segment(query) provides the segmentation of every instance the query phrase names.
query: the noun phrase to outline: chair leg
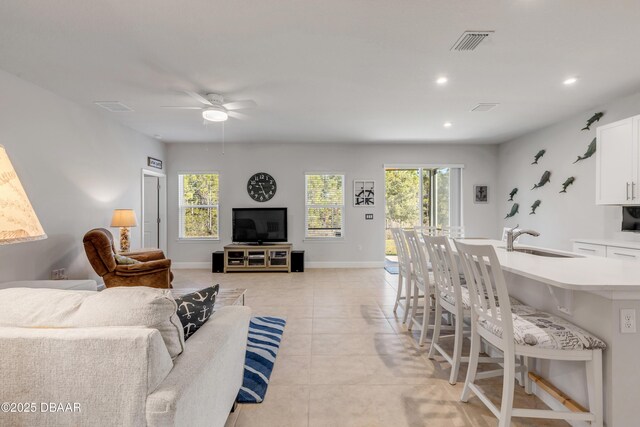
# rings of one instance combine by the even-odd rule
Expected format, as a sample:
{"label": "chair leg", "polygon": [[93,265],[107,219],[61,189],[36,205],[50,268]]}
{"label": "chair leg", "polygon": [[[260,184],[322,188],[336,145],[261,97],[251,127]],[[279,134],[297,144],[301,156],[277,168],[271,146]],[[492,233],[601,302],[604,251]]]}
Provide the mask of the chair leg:
{"label": "chair leg", "polygon": [[526,394],[531,395],[532,393],[532,382],[528,375],[531,370],[531,365],[532,361],[533,360],[528,357],[523,357],[523,363],[525,367],[524,372],[524,390]]}
{"label": "chair leg", "polygon": [[463,402],[467,402],[470,396],[471,390],[469,385],[474,383],[477,371],[480,348],[480,337],[476,330],[475,324],[476,320],[472,318],[471,327],[471,344],[469,361],[467,374],[462,394],[460,400]]}
{"label": "chair leg", "polygon": [[402,296],[403,276],[400,272],[398,275],[397,292],[397,294],[393,310],[393,313],[396,313],[400,300]]}
{"label": "chair leg", "polygon": [[[525,372],[525,369],[521,369],[517,377],[517,379],[519,386],[524,387],[525,387],[526,382],[527,372]],[[516,356],[518,360],[518,364],[522,366],[523,368],[525,365],[525,357],[523,356]]]}
{"label": "chair leg", "polygon": [[457,383],[457,379],[461,362],[462,351],[463,341],[463,322],[457,315],[452,317],[453,321],[455,324],[454,348],[452,358],[453,362],[452,364],[449,382],[451,385],[455,385]]}
{"label": "chair leg", "polygon": [[411,292],[412,280],[410,276],[404,278],[405,286],[405,308],[403,316],[403,324],[406,324],[409,312],[409,306],[411,299],[412,292],[411,294]]}
{"label": "chair leg", "polygon": [[589,403],[589,411],[593,414],[595,418],[591,425],[597,427],[603,427],[603,390],[602,367],[602,350],[592,350],[592,359],[586,362],[587,383]]}
{"label": "chair leg", "polygon": [[507,427],[511,426],[511,420],[513,407],[513,403],[515,384],[515,359],[514,354],[508,355],[505,350],[504,365],[503,389],[502,396],[502,400],[500,410],[500,417],[498,427]]}
{"label": "chair leg", "polygon": [[438,344],[440,333],[441,324],[442,318],[442,308],[438,302],[436,302],[435,314],[434,327],[430,348],[428,354],[428,358],[432,359],[434,355],[435,351],[435,345]]}
{"label": "chair leg", "polygon": [[414,322],[415,317],[417,312],[417,307],[419,303],[419,289],[416,281],[413,281],[412,294],[412,301],[411,310],[408,327],[408,330],[412,330]]}
{"label": "chair leg", "polygon": [[431,310],[429,298],[425,296],[423,299],[423,315],[422,328],[420,337],[419,342],[419,346],[423,346],[426,336],[428,330],[428,326]]}

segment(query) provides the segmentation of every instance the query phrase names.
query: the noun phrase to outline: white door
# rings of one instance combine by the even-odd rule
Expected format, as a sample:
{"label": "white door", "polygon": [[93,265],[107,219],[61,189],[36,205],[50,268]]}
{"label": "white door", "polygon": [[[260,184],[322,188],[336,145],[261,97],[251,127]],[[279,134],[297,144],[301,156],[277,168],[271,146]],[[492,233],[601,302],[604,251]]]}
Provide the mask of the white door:
{"label": "white door", "polygon": [[602,205],[620,205],[632,203],[632,192],[635,186],[634,173],[637,163],[635,159],[637,145],[634,139],[633,119],[629,118],[604,126],[598,127],[597,132],[596,195],[596,203]]}
{"label": "white door", "polygon": [[144,232],[144,248],[159,248],[159,178],[154,176],[144,176]]}

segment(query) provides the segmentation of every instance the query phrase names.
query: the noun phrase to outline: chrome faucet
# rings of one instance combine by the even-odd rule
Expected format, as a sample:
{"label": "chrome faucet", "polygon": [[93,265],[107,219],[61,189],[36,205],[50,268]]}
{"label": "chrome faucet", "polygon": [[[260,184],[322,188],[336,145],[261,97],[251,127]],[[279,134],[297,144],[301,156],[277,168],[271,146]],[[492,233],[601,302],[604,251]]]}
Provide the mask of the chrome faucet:
{"label": "chrome faucet", "polygon": [[508,253],[514,251],[514,241],[520,236],[524,234],[528,234],[532,236],[536,237],[540,235],[540,233],[534,230],[517,230],[518,224],[514,228],[507,230],[507,236],[506,249]]}

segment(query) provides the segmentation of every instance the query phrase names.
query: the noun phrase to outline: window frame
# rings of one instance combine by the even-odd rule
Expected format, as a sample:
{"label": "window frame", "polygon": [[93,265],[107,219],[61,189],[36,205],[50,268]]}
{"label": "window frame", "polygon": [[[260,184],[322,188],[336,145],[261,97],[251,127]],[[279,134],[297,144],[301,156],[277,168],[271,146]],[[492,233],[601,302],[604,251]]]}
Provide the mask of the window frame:
{"label": "window frame", "polygon": [[[221,195],[221,173],[217,171],[179,171],[178,176],[178,241],[185,242],[212,241],[220,241],[221,239],[220,203]],[[218,179],[218,203],[210,205],[187,205],[183,204],[183,186],[182,177],[185,175],[217,175]],[[184,218],[182,211],[184,207],[193,208],[217,208],[217,222],[216,227],[218,232],[216,237],[187,237],[183,236]]]}
{"label": "window frame", "polygon": [[[345,218],[346,212],[346,174],[342,172],[328,171],[309,171],[304,173],[304,208],[305,212],[304,233],[304,241],[312,241],[316,242],[329,241],[340,241],[345,239],[345,226],[346,222]],[[342,180],[342,204],[308,204],[308,181],[307,177],[312,175],[331,175],[340,176]],[[341,213],[340,236],[336,236],[330,237],[326,236],[318,237],[308,235],[309,230],[308,226],[309,222],[309,208],[337,208],[341,209]]]}

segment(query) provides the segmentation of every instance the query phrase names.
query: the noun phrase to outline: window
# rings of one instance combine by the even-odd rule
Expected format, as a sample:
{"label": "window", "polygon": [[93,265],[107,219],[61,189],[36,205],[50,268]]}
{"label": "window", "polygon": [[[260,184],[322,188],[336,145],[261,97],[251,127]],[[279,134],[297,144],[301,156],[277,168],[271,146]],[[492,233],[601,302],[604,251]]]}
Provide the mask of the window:
{"label": "window", "polygon": [[210,239],[214,240],[219,238],[219,175],[215,173],[195,173],[191,174],[179,174],[179,239]]}
{"label": "window", "polygon": [[305,198],[306,202],[305,211],[305,238],[339,238],[343,236],[344,232],[344,210],[345,206],[344,189],[344,175],[336,174],[313,174],[309,173],[305,175],[306,194]]}

